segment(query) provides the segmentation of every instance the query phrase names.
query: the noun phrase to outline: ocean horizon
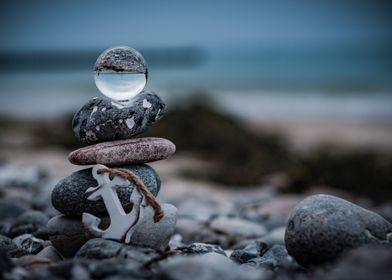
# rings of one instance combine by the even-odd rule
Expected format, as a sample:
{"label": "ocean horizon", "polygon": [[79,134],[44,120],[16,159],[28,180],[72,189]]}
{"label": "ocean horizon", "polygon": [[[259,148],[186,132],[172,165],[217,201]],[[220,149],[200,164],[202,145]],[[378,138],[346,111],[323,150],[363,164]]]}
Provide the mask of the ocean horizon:
{"label": "ocean horizon", "polygon": [[[199,94],[208,97],[221,108],[231,113],[247,118],[306,117],[379,118],[392,119],[392,54],[386,49],[318,49],[246,48],[202,49],[194,47],[168,49],[141,49],[149,66],[149,75],[146,89],[156,91],[171,105],[175,106],[175,100]],[[101,50],[96,51],[21,53],[0,53],[0,114],[8,116],[37,117],[54,117],[71,113],[87,100],[100,94],[94,83],[92,67]]]}

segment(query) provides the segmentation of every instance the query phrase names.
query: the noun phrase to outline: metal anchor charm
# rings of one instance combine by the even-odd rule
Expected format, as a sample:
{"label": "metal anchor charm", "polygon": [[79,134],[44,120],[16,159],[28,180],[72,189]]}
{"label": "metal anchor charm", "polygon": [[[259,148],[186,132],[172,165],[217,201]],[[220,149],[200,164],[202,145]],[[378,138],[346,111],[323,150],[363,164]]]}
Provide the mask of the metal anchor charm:
{"label": "metal anchor charm", "polygon": [[103,173],[99,174],[98,170],[107,168],[106,166],[98,164],[93,167],[92,172],[93,176],[98,183],[98,187],[91,187],[85,191],[88,200],[96,201],[102,198],[110,217],[110,225],[107,229],[103,230],[98,227],[101,221],[101,219],[89,213],[83,213],[82,220],[86,228],[93,234],[98,237],[109,239],[123,240],[125,236],[125,242],[128,244],[133,233],[136,229],[139,221],[143,220],[144,212],[142,208],[147,206],[144,196],[139,191],[137,187],[135,187],[129,200],[134,204],[131,212],[126,214],[117,195],[116,189],[120,187],[126,187],[130,185],[129,181],[118,176],[114,176],[111,180],[108,173]]}

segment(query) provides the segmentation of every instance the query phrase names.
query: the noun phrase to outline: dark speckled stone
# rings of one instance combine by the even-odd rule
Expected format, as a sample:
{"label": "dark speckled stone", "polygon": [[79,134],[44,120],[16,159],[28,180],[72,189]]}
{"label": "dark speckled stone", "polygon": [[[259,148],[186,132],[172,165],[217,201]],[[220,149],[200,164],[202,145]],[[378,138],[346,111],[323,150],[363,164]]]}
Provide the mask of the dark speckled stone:
{"label": "dark speckled stone", "polygon": [[74,117],[72,125],[76,137],[86,144],[92,144],[101,142],[131,138],[145,131],[163,116],[165,109],[165,105],[158,95],[152,92],[143,91],[134,98],[126,103],[121,103],[112,101],[106,98],[96,98],[91,100],[80,109]]}
{"label": "dark speckled stone", "polygon": [[150,137],[148,138],[140,138],[123,140],[119,140],[101,143],[85,147],[72,152],[69,156],[69,159],[72,164],[83,165],[102,164],[112,166],[125,165],[151,162],[164,159],[170,157],[175,151],[176,147],[171,141],[161,138]]}
{"label": "dark speckled stone", "polygon": [[[84,212],[86,212],[94,215],[103,216],[107,214],[106,209],[102,200],[96,201],[90,201],[85,198],[85,192],[88,188],[97,186],[96,180],[92,177],[91,168],[87,168],[73,173],[69,176],[61,180],[54,188],[52,194],[52,204],[57,210],[64,214],[74,216],[80,216]],[[142,165],[122,166],[137,174],[154,196],[157,195],[159,191],[161,182],[159,177],[153,168],[147,165],[141,164]],[[122,203],[124,210],[129,211],[132,209],[132,204],[129,200],[134,187],[132,184],[127,187],[118,188],[117,191],[119,198]]]}
{"label": "dark speckled stone", "polygon": [[392,232],[392,225],[379,215],[340,198],[328,195],[315,195],[307,198],[298,204],[292,212],[288,222],[285,235],[285,242],[288,252],[302,265],[307,266],[327,262],[335,259],[347,250],[353,248],[369,244],[385,244],[389,243],[388,238]]}

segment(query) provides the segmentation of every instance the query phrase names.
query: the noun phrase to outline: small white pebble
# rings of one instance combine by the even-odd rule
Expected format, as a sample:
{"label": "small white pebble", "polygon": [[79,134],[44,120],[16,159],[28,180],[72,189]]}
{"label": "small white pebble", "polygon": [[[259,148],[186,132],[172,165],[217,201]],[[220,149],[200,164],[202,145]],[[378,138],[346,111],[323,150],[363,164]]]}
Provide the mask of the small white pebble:
{"label": "small white pebble", "polygon": [[143,102],[142,106],[145,108],[149,108],[153,105],[146,99],[144,99]]}
{"label": "small white pebble", "polygon": [[96,126],[96,130],[99,131],[100,131],[100,127],[98,126]]}
{"label": "small white pebble", "polygon": [[105,107],[100,110],[103,112],[105,112],[107,108]]}
{"label": "small white pebble", "polygon": [[98,109],[98,107],[96,106],[94,106],[92,111],[90,115],[90,118]]}
{"label": "small white pebble", "polygon": [[160,117],[159,113],[160,115],[161,109],[159,109],[155,117],[155,121],[156,120]]}
{"label": "small white pebble", "polygon": [[124,122],[123,121],[121,118],[119,121],[120,124]]}
{"label": "small white pebble", "polygon": [[133,128],[135,124],[134,117],[130,118],[127,118],[125,121],[128,128],[131,129]]}

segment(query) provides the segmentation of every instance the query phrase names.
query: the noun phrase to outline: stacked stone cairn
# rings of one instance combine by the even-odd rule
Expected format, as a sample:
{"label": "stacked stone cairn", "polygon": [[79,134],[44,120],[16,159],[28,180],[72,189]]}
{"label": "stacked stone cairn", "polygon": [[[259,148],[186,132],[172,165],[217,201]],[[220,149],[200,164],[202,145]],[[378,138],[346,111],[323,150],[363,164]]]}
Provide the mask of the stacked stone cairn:
{"label": "stacked stone cairn", "polygon": [[94,167],[80,170],[61,180],[54,188],[52,194],[52,205],[63,214],[53,217],[48,223],[50,239],[55,248],[65,257],[72,257],[89,239],[98,238],[111,239],[128,244],[153,248],[157,250],[164,250],[175,230],[177,210],[173,205],[167,204],[160,205],[155,199],[160,189],[161,181],[156,171],[145,163],[161,160],[170,157],[175,151],[175,145],[167,139],[150,137],[146,138],[132,138],[138,134],[144,132],[162,117],[165,111],[165,105],[159,96],[152,92],[143,91],[127,103],[118,103],[104,97],[92,99],[77,112],[73,120],[73,129],[78,139],[83,143],[90,145],[69,153],[70,162],[77,165],[94,165]]}

